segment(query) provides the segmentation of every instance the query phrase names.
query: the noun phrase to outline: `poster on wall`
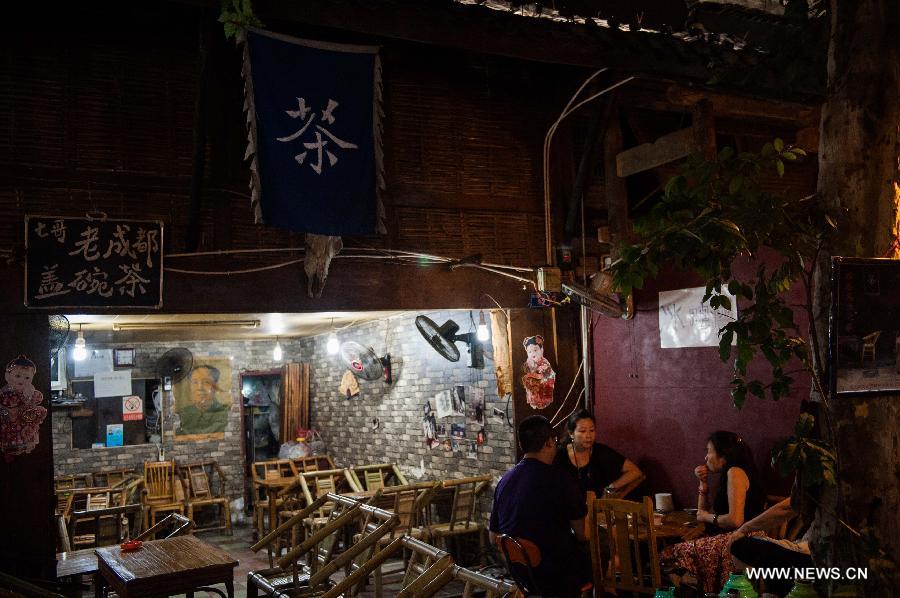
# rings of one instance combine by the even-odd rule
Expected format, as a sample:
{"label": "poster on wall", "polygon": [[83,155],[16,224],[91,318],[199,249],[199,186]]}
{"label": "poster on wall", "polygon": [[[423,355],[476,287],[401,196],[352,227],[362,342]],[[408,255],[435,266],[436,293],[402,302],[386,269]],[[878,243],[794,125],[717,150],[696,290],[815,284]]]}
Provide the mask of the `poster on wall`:
{"label": "poster on wall", "polygon": [[833,257],[832,286],[833,295],[829,350],[832,391],[839,395],[890,393],[900,393],[900,306],[896,298],[900,283],[900,260]]}
{"label": "poster on wall", "polygon": [[143,399],[137,395],[123,396],[123,421],[134,421],[143,419]]}
{"label": "poster on wall", "polygon": [[523,367],[524,373],[521,379],[526,392],[526,401],[533,409],[541,410],[553,403],[556,374],[550,362],[544,355],[544,340],[542,335],[535,335],[524,338],[523,344],[527,357]]}
{"label": "poster on wall", "polygon": [[39,443],[40,426],[46,417],[47,409],[41,405],[44,399],[43,394],[32,385],[36,371],[36,364],[23,354],[8,362],[5,369],[5,383],[0,390],[0,451],[5,462],[12,462],[16,456],[30,453]]}
{"label": "poster on wall", "polygon": [[123,424],[108,424],[107,427],[106,447],[116,447],[123,446],[124,435],[123,430]]}
{"label": "poster on wall", "polygon": [[231,360],[226,357],[207,357],[195,355],[191,373],[174,385],[175,409],[175,419],[174,428],[176,441],[185,441],[215,439],[223,439],[233,401],[232,390],[232,369]]}
{"label": "poster on wall", "polygon": [[722,308],[714,309],[702,301],[706,291],[705,287],[691,288],[660,292],[658,313],[661,348],[712,347],[717,347],[719,343],[719,330],[726,324],[738,318],[736,297],[723,288],[721,293],[731,301],[731,310],[726,310]]}

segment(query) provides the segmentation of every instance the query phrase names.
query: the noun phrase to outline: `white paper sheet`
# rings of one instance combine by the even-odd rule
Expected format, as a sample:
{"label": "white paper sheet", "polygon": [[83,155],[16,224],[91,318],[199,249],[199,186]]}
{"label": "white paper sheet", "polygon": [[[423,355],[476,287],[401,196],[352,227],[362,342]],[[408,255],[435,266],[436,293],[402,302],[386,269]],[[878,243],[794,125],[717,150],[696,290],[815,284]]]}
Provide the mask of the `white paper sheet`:
{"label": "white paper sheet", "polygon": [[659,292],[659,324],[661,348],[671,348],[719,346],[719,330],[726,324],[737,319],[737,299],[723,288],[724,293],[731,301],[731,310],[718,309],[714,310],[706,303],[701,302],[705,292],[705,286],[671,291]]}
{"label": "white paper sheet", "polygon": [[98,373],[94,375],[94,394],[95,398],[108,397],[132,395],[131,373],[131,369]]}
{"label": "white paper sheet", "polygon": [[84,360],[78,361],[74,361],[74,372],[75,378],[88,378],[95,375],[96,373],[113,371],[113,349],[88,350],[88,355]]}

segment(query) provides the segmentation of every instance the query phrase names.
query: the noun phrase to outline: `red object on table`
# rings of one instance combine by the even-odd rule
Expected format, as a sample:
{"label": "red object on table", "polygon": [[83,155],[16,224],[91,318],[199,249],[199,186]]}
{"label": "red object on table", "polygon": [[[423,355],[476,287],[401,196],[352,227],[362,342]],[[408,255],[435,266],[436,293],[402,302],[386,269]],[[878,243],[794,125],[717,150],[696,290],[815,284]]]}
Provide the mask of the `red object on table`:
{"label": "red object on table", "polygon": [[143,542],[138,540],[131,540],[133,541],[128,541],[121,544],[120,547],[122,551],[131,551],[136,550],[142,547]]}

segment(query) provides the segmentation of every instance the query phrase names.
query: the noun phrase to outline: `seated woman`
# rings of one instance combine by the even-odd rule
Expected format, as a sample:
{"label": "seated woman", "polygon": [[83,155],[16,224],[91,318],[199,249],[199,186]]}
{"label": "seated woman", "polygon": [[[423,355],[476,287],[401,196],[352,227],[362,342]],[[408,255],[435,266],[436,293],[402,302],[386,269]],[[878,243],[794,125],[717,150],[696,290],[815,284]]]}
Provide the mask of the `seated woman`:
{"label": "seated woman", "polygon": [[[698,588],[705,592],[714,592],[722,587],[732,571],[732,560],[728,549],[730,532],[742,526],[744,522],[755,517],[763,510],[765,493],[753,462],[752,455],[744,440],[733,432],[717,431],[708,438],[705,464],[698,466],[694,472],[700,481],[697,518],[698,522],[706,524],[707,537],[681,543],[666,549],[661,555],[662,559],[674,560],[676,565],[686,570],[697,578]],[[711,502],[708,477],[711,472],[721,474],[718,487]]]}
{"label": "seated woman", "polygon": [[610,488],[612,497],[621,498],[632,492],[646,477],[635,464],[607,445],[595,442],[596,432],[594,420],[590,412],[585,409],[580,409],[569,418],[567,425],[572,441],[567,445],[559,448],[554,460],[554,464],[568,470],[576,479],[584,496],[589,491],[593,492],[597,498],[603,497],[605,488]]}

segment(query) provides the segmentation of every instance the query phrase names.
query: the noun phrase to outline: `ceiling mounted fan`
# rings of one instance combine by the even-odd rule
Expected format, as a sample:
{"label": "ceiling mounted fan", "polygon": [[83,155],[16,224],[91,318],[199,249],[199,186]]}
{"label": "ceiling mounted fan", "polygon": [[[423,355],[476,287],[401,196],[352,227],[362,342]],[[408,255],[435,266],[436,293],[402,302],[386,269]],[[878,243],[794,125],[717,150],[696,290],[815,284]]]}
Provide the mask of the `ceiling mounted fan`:
{"label": "ceiling mounted fan", "polygon": [[382,377],[387,384],[392,383],[390,355],[386,353],[384,357],[379,357],[372,348],[366,347],[359,343],[352,341],[345,341],[340,346],[340,356],[342,361],[355,376],[367,380],[375,380]]}
{"label": "ceiling mounted fan", "polygon": [[426,316],[421,315],[415,318],[416,327],[433,349],[446,359],[452,362],[457,362],[460,358],[460,352],[455,342],[460,341],[467,343],[469,356],[468,367],[479,368],[484,368],[483,346],[474,332],[458,334],[459,325],[450,318],[440,326]]}

